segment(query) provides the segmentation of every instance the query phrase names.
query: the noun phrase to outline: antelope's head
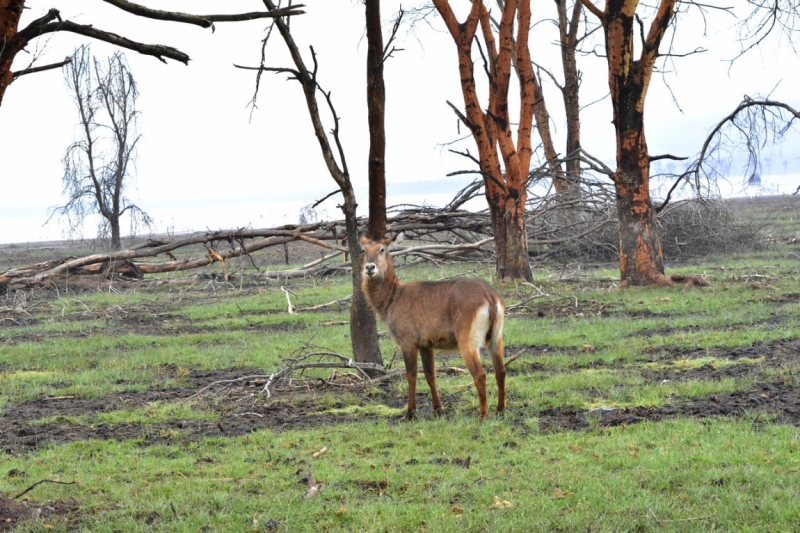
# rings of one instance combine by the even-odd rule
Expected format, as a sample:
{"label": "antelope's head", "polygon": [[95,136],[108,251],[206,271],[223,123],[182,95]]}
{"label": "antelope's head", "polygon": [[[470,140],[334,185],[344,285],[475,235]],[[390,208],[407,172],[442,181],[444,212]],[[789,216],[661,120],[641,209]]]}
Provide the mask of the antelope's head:
{"label": "antelope's head", "polygon": [[362,256],[364,259],[363,274],[369,279],[380,279],[386,276],[389,271],[393,272],[393,266],[391,256],[388,254],[392,244],[401,242],[403,239],[403,234],[399,233],[392,237],[376,241],[362,235],[359,240]]}

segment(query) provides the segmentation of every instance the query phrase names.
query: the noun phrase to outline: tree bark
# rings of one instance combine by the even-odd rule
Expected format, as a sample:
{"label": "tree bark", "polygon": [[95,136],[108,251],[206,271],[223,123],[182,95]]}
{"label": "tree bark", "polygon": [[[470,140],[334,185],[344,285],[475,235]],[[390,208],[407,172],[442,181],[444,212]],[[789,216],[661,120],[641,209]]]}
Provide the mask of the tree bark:
{"label": "tree bark", "polygon": [[634,22],[638,0],[615,0],[607,2],[605,11],[601,11],[589,0],[582,0],[587,9],[600,18],[605,35],[609,85],[613,111],[613,122],[616,130],[617,168],[613,178],[618,200],[620,270],[621,280],[624,285],[673,285],[664,273],[663,253],[655,224],[655,214],[651,201],[649,187],[649,167],[650,159],[644,131],[644,103],[661,41],[673,15],[676,0],[661,0],[647,36],[643,40],[640,58],[634,60]]}
{"label": "tree bark", "polygon": [[[558,13],[562,66],[564,73],[564,85],[561,91],[566,115],[567,123],[566,157],[574,156],[580,148],[580,105],[579,98],[580,76],[577,66],[576,53],[582,9],[581,0],[575,0],[571,17],[567,18],[566,5],[566,0],[556,0]],[[566,161],[566,179],[568,190],[575,190],[580,186],[579,181],[581,172],[579,159],[573,157]]]}
{"label": "tree bark", "polygon": [[384,53],[380,8],[380,0],[365,0],[366,22],[366,29],[368,45],[367,54],[367,100],[370,143],[368,162],[369,202],[369,212],[368,235],[374,240],[384,239],[386,227],[385,149],[386,145],[385,128],[385,87],[383,71]]}

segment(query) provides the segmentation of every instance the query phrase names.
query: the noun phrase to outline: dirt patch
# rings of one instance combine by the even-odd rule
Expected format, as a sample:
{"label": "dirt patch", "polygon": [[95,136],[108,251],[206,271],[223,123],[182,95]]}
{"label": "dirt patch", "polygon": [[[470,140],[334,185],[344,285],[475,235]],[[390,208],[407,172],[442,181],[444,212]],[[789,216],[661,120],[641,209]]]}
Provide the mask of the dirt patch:
{"label": "dirt patch", "polygon": [[[57,419],[138,407],[154,402],[170,403],[185,400],[207,385],[219,381],[264,374],[263,370],[254,367],[212,371],[195,371],[188,374],[186,387],[141,392],[129,391],[97,399],[39,399],[10,407],[0,419],[0,449],[9,454],[22,454],[53,444],[63,444],[86,439],[137,439],[142,446],[194,441],[213,436],[234,437],[265,429],[277,430],[304,429],[341,423],[386,418],[382,415],[356,414],[332,414],[326,409],[345,405],[325,405],[315,394],[281,396],[269,400],[260,395],[263,384],[243,382],[232,384],[225,393],[199,399],[203,408],[216,414],[218,420],[174,420],[153,424],[130,423],[81,425]],[[733,349],[683,349],[656,354],[650,359],[661,363],[711,356],[730,361],[745,359],[759,360],[757,365],[746,361],[728,366],[670,367],[654,370],[646,368],[635,369],[648,381],[658,382],[752,377],[755,384],[753,389],[686,400],[678,399],[660,408],[637,407],[586,411],[570,408],[555,408],[533,413],[527,406],[511,406],[510,412],[525,418],[537,416],[543,431],[579,430],[648,421],[657,421],[683,416],[697,417],[742,416],[752,412],[766,415],[780,423],[800,425],[800,389],[793,385],[795,372],[800,366],[800,339],[791,339]],[[382,404],[394,408],[404,408],[407,399],[401,386],[394,393],[387,389],[375,389],[379,392],[361,400],[362,405]],[[181,369],[172,365],[166,365],[159,370],[167,378],[176,376]],[[431,400],[423,391],[417,397],[423,413]],[[517,367],[520,373],[543,370],[532,363],[529,367]],[[55,423],[41,425],[30,422],[56,416]],[[457,396],[443,399],[446,406],[457,404],[461,399]],[[781,369],[781,376],[776,376],[767,369]],[[324,396],[328,390],[322,389],[318,396]],[[524,363],[518,360],[511,368]]]}
{"label": "dirt patch", "polygon": [[783,339],[765,344],[759,341],[747,347],[732,348],[716,347],[707,349],[701,348],[686,348],[670,350],[664,350],[655,352],[648,357],[648,362],[664,362],[685,359],[692,359],[710,357],[735,361],[741,359],[758,359],[763,358],[767,364],[779,365],[783,361],[791,362],[796,360],[798,351],[800,351],[800,339]]}
{"label": "dirt patch", "polygon": [[0,492],[0,531],[11,531],[22,522],[26,521],[39,520],[59,516],[68,518],[71,522],[75,520],[74,514],[78,509],[78,505],[77,501],[71,499],[67,500],[58,500],[39,505],[26,501],[18,501],[5,496]]}
{"label": "dirt patch", "polygon": [[531,312],[519,312],[513,313],[513,316],[531,319],[542,318],[553,318],[576,317],[599,316],[603,314],[614,314],[615,304],[590,300],[578,300],[565,298],[554,301],[537,301],[530,305]]}
{"label": "dirt patch", "polygon": [[[75,398],[39,399],[12,406],[0,417],[0,451],[13,455],[26,453],[53,444],[58,445],[88,439],[113,440],[140,439],[143,446],[200,440],[212,436],[234,437],[265,429],[281,430],[300,429],[382,417],[362,414],[334,415],[324,413],[326,407],[343,408],[345,404],[325,405],[314,397],[281,397],[269,400],[259,394],[264,384],[245,381],[233,384],[224,394],[197,398],[203,408],[217,415],[217,420],[173,420],[153,424],[131,423],[112,424],[96,423],[84,425],[61,419],[108,412],[145,406],[154,402],[171,403],[187,400],[207,385],[223,380],[234,380],[242,377],[266,374],[264,370],[256,368],[239,368],[226,370],[190,372],[188,387],[145,391],[128,391],[101,398],[87,399]],[[401,395],[394,396],[384,392],[379,401],[394,408],[405,406],[406,397]],[[158,371],[166,377],[174,376],[179,370],[169,364]],[[31,423],[46,418],[55,418],[54,422],[46,424]],[[446,405],[456,402],[455,398],[442,396]],[[424,406],[427,397],[420,393],[419,402]],[[366,398],[361,402],[365,405],[375,401]],[[329,392],[323,389],[320,394]]]}
{"label": "dirt patch", "polygon": [[584,430],[594,427],[610,427],[650,421],[656,422],[681,417],[706,418],[723,416],[736,417],[752,414],[757,418],[765,415],[778,423],[800,426],[800,390],[793,385],[778,382],[762,384],[750,390],[707,396],[658,408],[644,407],[634,407],[622,409],[596,409],[589,412],[575,409],[548,409],[539,414],[539,426],[542,431],[553,432],[568,430]]}

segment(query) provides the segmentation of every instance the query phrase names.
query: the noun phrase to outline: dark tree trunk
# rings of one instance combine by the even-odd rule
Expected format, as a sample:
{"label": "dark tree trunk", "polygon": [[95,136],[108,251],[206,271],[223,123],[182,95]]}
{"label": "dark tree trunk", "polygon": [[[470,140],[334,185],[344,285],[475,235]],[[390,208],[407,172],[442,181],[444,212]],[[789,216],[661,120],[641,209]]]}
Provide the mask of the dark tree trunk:
{"label": "dark tree trunk", "polygon": [[120,229],[119,216],[109,219],[109,223],[111,231],[111,250],[121,250],[121,240]]}
{"label": "dark tree trunk", "polygon": [[[361,288],[362,262],[360,251],[356,213],[357,204],[351,181],[338,135],[338,117],[329,99],[328,103],[334,116],[335,123],[333,134],[341,159],[341,168],[336,161],[332,147],[321,120],[316,95],[318,84],[307,68],[287,24],[282,19],[278,18],[274,22],[288,48],[299,75],[298,80],[302,85],[310,118],[327,167],[331,176],[340,188],[343,195],[343,209],[345,217],[347,242],[350,252],[352,267],[353,299],[351,305],[351,342],[356,362],[382,363],[377,334],[377,326],[375,316],[368,304]],[[272,0],[264,0],[266,7],[271,11],[278,9]]]}
{"label": "dark tree trunk", "polygon": [[369,215],[368,234],[374,240],[384,239],[386,227],[385,149],[386,144],[385,131],[385,86],[383,72],[383,39],[381,25],[380,0],[365,0],[366,28],[368,45],[367,56],[367,100],[370,143],[368,166],[369,198]]}
{"label": "dark tree trunk", "polygon": [[671,284],[665,276],[662,250],[656,226],[655,212],[652,207],[649,188],[649,156],[643,130],[643,123],[626,131],[630,142],[625,144],[615,176],[615,186],[617,193],[617,208],[619,225],[620,266],[621,280],[627,285],[650,285],[665,286]]}
{"label": "dark tree trunk", "polygon": [[[565,0],[558,0],[556,4],[559,12],[559,23],[561,38],[562,65],[564,73],[564,85],[562,92],[567,123],[566,156],[576,155],[576,151],[580,148],[580,105],[579,98],[580,76],[577,66],[576,51],[579,42],[578,35],[582,10],[581,0],[575,0],[571,17],[567,18]],[[566,160],[566,180],[570,189],[575,189],[579,187],[580,172],[580,161],[576,158]]]}
{"label": "dark tree trunk", "polygon": [[506,241],[506,278],[530,281],[533,279],[528,255],[527,238],[527,234],[524,217],[525,211],[524,206],[512,206],[505,215]]}

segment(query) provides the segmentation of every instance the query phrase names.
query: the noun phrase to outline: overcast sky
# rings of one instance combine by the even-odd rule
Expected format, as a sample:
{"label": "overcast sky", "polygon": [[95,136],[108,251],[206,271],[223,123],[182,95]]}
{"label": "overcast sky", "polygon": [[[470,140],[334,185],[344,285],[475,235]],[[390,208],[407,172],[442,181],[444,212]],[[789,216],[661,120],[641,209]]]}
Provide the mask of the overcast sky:
{"label": "overcast sky", "polygon": [[[216,24],[216,33],[189,25],[140,19],[97,0],[29,0],[22,26],[55,6],[66,19],[123,35],[139,42],[170,45],[191,55],[189,67],[170,61],[166,65],[153,58],[125,51],[139,88],[142,139],[136,171],[136,185],[127,195],[155,217],[157,232],[270,226],[297,222],[299,209],[336,188],[324,165],[305,108],[299,85],[282,75],[264,74],[256,111],[247,107],[254,90],[254,73],[233,68],[233,63],[257,66],[267,20]],[[674,60],[675,71],[653,79],[646,107],[648,143],[652,154],[695,155],[708,130],[748,95],[773,91],[773,97],[800,107],[798,58],[787,44],[772,40],[732,65],[725,61],[738,53],[733,16],[711,13],[705,28],[697,14],[682,18],[675,41],[676,54],[706,47],[708,52]],[[470,168],[469,162],[441,146],[459,137],[455,117],[446,100],[462,107],[455,48],[438,17],[401,33],[396,46],[405,49],[387,63],[387,179],[392,200],[439,203],[457,191],[467,178],[446,178],[449,172]],[[63,227],[54,222],[42,228],[51,207],[61,203],[62,154],[77,135],[75,109],[60,70],[22,77],[8,88],[0,112],[0,156],[3,162],[3,194],[0,198],[0,243],[62,238]],[[347,162],[362,205],[366,205],[367,136],[365,86],[364,6],[354,0],[305,0],[307,14],[292,19],[292,31],[310,63],[308,45],[314,45],[319,61],[318,80],[331,93],[338,112]],[[583,146],[613,166],[614,146],[610,104],[607,98],[586,109],[582,117]],[[260,0],[151,0],[141,3],[162,9],[204,14],[263,10]],[[88,40],[78,35],[55,33],[31,43],[29,52],[45,51],[36,64],[58,62]],[[604,59],[591,55],[578,59],[584,73],[581,98],[584,105],[608,94]],[[554,27],[546,22],[534,26],[531,49],[536,62],[550,66],[559,78]],[[560,149],[565,131],[559,94],[552,83],[545,80],[548,102]],[[271,66],[292,66],[276,31],[268,46],[267,63]],[[400,2],[384,1],[382,5],[386,36]],[[318,208],[323,218],[341,217],[335,196]],[[534,2],[535,18],[551,17],[552,2]],[[103,58],[115,50],[105,43],[91,42],[92,53]],[[20,52],[13,69],[26,68],[31,56]],[[459,146],[477,152],[470,139]],[[95,226],[87,226],[84,237],[93,237]],[[453,2],[463,11],[470,2]]]}

